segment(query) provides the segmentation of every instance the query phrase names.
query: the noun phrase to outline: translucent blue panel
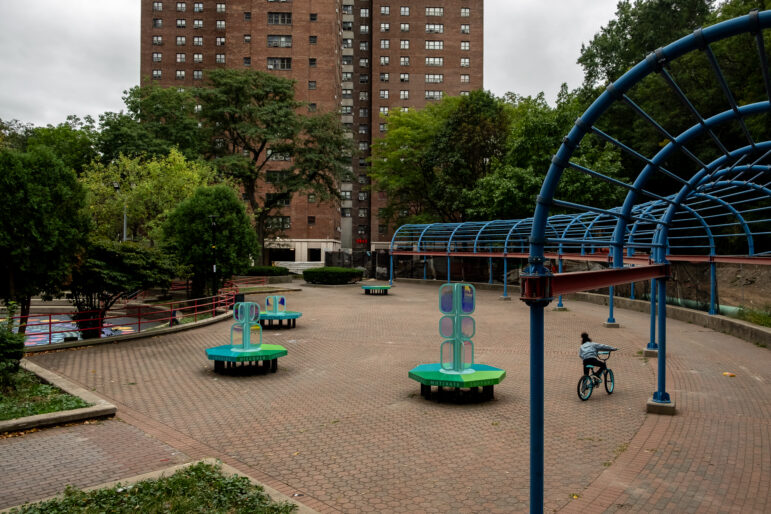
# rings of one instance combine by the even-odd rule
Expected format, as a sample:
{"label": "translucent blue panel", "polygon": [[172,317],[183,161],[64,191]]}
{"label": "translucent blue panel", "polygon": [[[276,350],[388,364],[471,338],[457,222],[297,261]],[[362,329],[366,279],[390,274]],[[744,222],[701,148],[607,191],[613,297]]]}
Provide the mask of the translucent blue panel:
{"label": "translucent blue panel", "polygon": [[462,316],[461,319],[461,332],[463,337],[471,339],[475,334],[475,321],[472,317],[468,316]]}
{"label": "translucent blue panel", "polygon": [[440,312],[444,314],[448,314],[453,312],[453,307],[454,291],[453,284],[446,284],[441,286],[439,294],[440,304]]}
{"label": "translucent blue panel", "polygon": [[462,351],[463,359],[462,366],[464,370],[470,368],[473,363],[473,344],[471,340],[467,340],[462,342]]}
{"label": "translucent blue panel", "polygon": [[286,307],[286,301],[285,297],[281,296],[280,295],[278,303],[279,309],[279,310],[284,311]]}
{"label": "translucent blue panel", "polygon": [[470,314],[474,312],[475,308],[475,294],[473,286],[469,285],[462,285],[461,307],[461,311],[465,314]]}
{"label": "translucent blue panel", "polygon": [[440,353],[441,365],[443,369],[448,370],[453,370],[454,352],[454,348],[453,341],[448,340],[443,342],[441,346]]}
{"label": "translucent blue panel", "polygon": [[446,338],[450,338],[454,336],[454,321],[453,317],[447,316],[443,316],[439,322],[439,332],[442,337]]}

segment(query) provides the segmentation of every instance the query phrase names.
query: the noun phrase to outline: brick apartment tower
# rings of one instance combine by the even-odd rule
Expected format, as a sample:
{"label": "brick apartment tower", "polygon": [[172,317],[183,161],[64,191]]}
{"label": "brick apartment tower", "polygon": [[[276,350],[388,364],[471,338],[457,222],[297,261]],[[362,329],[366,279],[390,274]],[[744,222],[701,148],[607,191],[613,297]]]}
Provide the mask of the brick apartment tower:
{"label": "brick apartment tower", "polygon": [[446,95],[454,96],[483,87],[483,0],[212,0],[179,2],[142,0],[141,27],[141,84],[156,83],[164,86],[185,87],[202,85],[206,70],[219,67],[253,68],[296,80],[296,98],[318,112],[339,111],[359,151],[352,161],[353,182],[340,183],[341,203],[320,203],[310,195],[294,195],[274,221],[286,228],[281,239],[267,243],[270,261],[322,261],[324,251],[344,249],[369,250],[388,247],[394,228],[377,216],[388,200],[375,186],[370,189],[367,160],[373,138],[382,137],[387,129],[388,113],[396,109],[419,108]]}

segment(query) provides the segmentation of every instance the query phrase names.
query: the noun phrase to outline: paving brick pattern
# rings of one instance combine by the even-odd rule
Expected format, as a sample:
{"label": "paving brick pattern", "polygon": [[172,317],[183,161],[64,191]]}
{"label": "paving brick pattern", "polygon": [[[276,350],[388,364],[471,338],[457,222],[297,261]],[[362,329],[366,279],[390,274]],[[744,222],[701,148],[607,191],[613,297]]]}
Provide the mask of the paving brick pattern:
{"label": "paving brick pattern", "polygon": [[[420,398],[419,385],[406,375],[417,364],[436,362],[439,356],[437,286],[397,283],[388,296],[366,296],[359,287],[306,287],[302,292],[286,294],[289,308],[304,312],[295,330],[264,331],[264,341],[285,346],[290,354],[280,360],[277,374],[231,377],[216,375],[203,350],[227,342],[229,322],[144,340],[34,356],[34,362],[67,376],[117,404],[120,418],[191,458],[215,456],[262,481],[320,511],[437,512],[511,512],[527,510],[529,498],[529,313],[524,303],[497,301],[501,292],[478,290],[476,361],[507,369],[507,378],[495,390],[495,401],[474,405],[437,404]],[[567,313],[547,311],[545,344],[546,376],[545,510],[555,510],[768,511],[771,452],[770,350],[691,325],[669,320],[670,343],[668,389],[680,408],[677,417],[645,415],[645,403],[656,386],[656,359],[644,359],[637,353],[648,341],[648,320],[643,314],[617,310],[620,329],[602,328],[608,311],[600,306],[571,302]],[[577,355],[580,332],[586,330],[597,340],[622,348],[610,361],[618,384],[613,396],[599,390],[585,403],[574,392],[582,367]],[[722,371],[735,371],[737,378],[722,377]]]}

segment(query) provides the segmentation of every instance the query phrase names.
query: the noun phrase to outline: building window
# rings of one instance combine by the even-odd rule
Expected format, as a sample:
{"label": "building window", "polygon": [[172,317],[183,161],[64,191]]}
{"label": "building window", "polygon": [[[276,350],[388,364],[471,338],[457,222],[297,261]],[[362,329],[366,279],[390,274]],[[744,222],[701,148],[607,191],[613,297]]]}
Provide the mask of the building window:
{"label": "building window", "polygon": [[345,31],[352,31],[353,29],[353,22],[351,21],[343,21],[342,24],[342,30]]}
{"label": "building window", "polygon": [[428,66],[443,66],[443,57],[426,57],[425,60],[425,65]]}
{"label": "building window", "polygon": [[380,42],[380,48],[383,49],[389,49],[390,47],[390,40],[388,39],[381,39]]}
{"label": "building window", "polygon": [[186,54],[184,53],[177,53],[176,56],[176,62],[179,63],[185,63],[186,61]]}
{"label": "building window", "polygon": [[267,35],[267,46],[269,47],[292,48],[292,35]]}
{"label": "building window", "polygon": [[400,99],[403,100],[409,99],[409,90],[400,90]]}
{"label": "building window", "polygon": [[194,53],[193,56],[193,62],[196,63],[202,63],[203,61],[203,54],[199,53]]}
{"label": "building window", "polygon": [[159,18],[154,18],[153,21],[153,28],[162,28],[163,26],[163,20]]}
{"label": "building window", "polygon": [[442,91],[436,90],[426,90],[425,93],[425,99],[428,100],[440,100],[442,97]]}
{"label": "building window", "polygon": [[351,208],[341,208],[341,216],[344,217],[351,217]]}
{"label": "building window", "polygon": [[226,41],[225,37],[216,37],[215,44],[217,46],[224,46]]}
{"label": "building window", "polygon": [[152,78],[155,79],[160,79],[162,78],[162,74],[161,70],[157,69],[153,69],[155,70],[152,70]]}
{"label": "building window", "polygon": [[177,2],[176,5],[176,10],[180,12],[182,12],[186,11],[186,3],[184,2]]}
{"label": "building window", "polygon": [[469,96],[470,92],[468,91],[460,91],[460,96]]}
{"label": "building window", "polygon": [[380,56],[380,65],[385,66],[390,64],[390,57],[388,56]]}
{"label": "building window", "polygon": [[342,8],[342,13],[345,14],[352,15],[353,13],[353,5],[343,5]]}
{"label": "building window", "polygon": [[225,30],[226,26],[226,24],[225,20],[216,20],[216,29],[219,30]]}
{"label": "building window", "polygon": [[317,58],[309,58],[309,67],[313,68],[317,67]]}
{"label": "building window", "polygon": [[316,194],[311,193],[307,195],[307,199],[308,203],[316,203]]}
{"label": "building window", "polygon": [[368,125],[364,124],[360,124],[358,127],[358,133],[361,134],[367,134],[368,132]]}
{"label": "building window", "polygon": [[311,22],[313,22],[317,21],[318,17],[318,14],[316,13],[310,13],[309,18]]}
{"label": "building window", "polygon": [[216,54],[215,57],[215,62],[218,64],[225,64],[225,54]]}
{"label": "building window", "polygon": [[308,81],[308,89],[310,90],[314,90],[317,88],[317,84],[316,81]]}
{"label": "building window", "polygon": [[155,62],[161,62],[162,58],[162,53],[158,52],[154,52],[152,55],[152,61]]}
{"label": "building window", "polygon": [[286,193],[266,193],[266,203],[274,205],[280,207],[285,207],[290,205],[291,198],[290,194]]}
{"label": "building window", "polygon": [[193,39],[193,46],[203,46],[203,37],[201,36],[194,36]]}
{"label": "building window", "polygon": [[443,81],[443,74],[426,74],[425,77],[425,82],[428,83],[442,83]]}
{"label": "building window", "polygon": [[268,12],[268,24],[273,25],[292,25],[292,12]]}
{"label": "building window", "polygon": [[267,57],[267,68],[270,70],[274,69],[279,70],[291,70],[292,58]]}
{"label": "building window", "polygon": [[307,215],[307,224],[310,225],[314,225],[316,221],[316,217],[314,216],[309,215],[308,217]]}
{"label": "building window", "polygon": [[382,235],[386,234],[387,230],[387,225],[383,224],[379,224],[378,227],[378,234]]}
{"label": "building window", "polygon": [[314,45],[316,45],[318,40],[318,36],[314,35],[310,35],[309,38],[309,44]]}
{"label": "building window", "polygon": [[365,151],[367,150],[369,146],[367,141],[359,141],[358,145],[358,149],[361,151]]}
{"label": "building window", "polygon": [[343,89],[342,88],[341,93],[342,98],[347,99],[353,98],[353,90],[351,89]]}
{"label": "building window", "polygon": [[362,191],[358,193],[358,200],[361,201],[366,201],[368,197],[368,193],[364,191]]}
{"label": "building window", "polygon": [[359,94],[359,100],[363,100],[366,101],[369,99],[369,95],[368,91],[360,91]]}
{"label": "building window", "polygon": [[185,70],[176,70],[176,79],[179,80],[183,80],[185,77]]}
{"label": "building window", "polygon": [[470,15],[470,8],[461,8],[461,14],[460,12],[461,17],[469,17]]}
{"label": "building window", "polygon": [[400,15],[405,16],[409,16],[410,12],[410,8],[407,6],[401,6],[400,9]]}
{"label": "building window", "polygon": [[269,216],[266,221],[266,225],[273,230],[285,230],[291,228],[291,218],[288,216]]}
{"label": "building window", "polygon": [[404,83],[409,82],[409,74],[407,73],[401,73],[400,76],[400,82]]}
{"label": "building window", "polygon": [[352,80],[352,72],[342,72],[342,81],[345,82],[351,82]]}
{"label": "building window", "polygon": [[387,123],[380,123],[379,126],[379,131],[382,132],[387,132]]}
{"label": "building window", "polygon": [[342,107],[341,105],[341,114],[344,115],[352,115],[352,106],[347,105],[343,105]]}
{"label": "building window", "polygon": [[383,32],[389,32],[390,30],[390,24],[388,23],[381,23],[380,26],[380,31]]}
{"label": "building window", "polygon": [[244,34],[243,38],[243,42],[246,43],[250,43],[251,41],[251,34]]}
{"label": "building window", "polygon": [[359,208],[358,211],[358,217],[361,218],[367,218],[368,216],[368,209],[366,208]]}
{"label": "building window", "polygon": [[184,36],[177,36],[176,39],[176,45],[179,46],[184,46],[186,43],[186,37]]}
{"label": "building window", "polygon": [[400,59],[400,66],[409,66],[410,64],[410,58],[407,56],[401,56]]}
{"label": "building window", "polygon": [[383,15],[390,15],[390,7],[388,6],[381,6],[380,9],[380,14]]}
{"label": "building window", "polygon": [[360,74],[359,77],[359,83],[364,84],[369,83],[369,75],[365,74]]}
{"label": "building window", "polygon": [[155,2],[153,2],[153,11],[162,11],[163,9],[163,3],[159,1]]}
{"label": "building window", "polygon": [[176,22],[176,27],[179,28],[186,28],[186,19],[177,19]]}
{"label": "building window", "polygon": [[370,30],[368,25],[360,25],[360,34],[369,34]]}
{"label": "building window", "polygon": [[309,103],[308,106],[308,111],[311,112],[315,112],[317,109],[317,104],[315,103]]}
{"label": "building window", "polygon": [[381,89],[379,92],[379,97],[382,99],[388,99],[389,97],[389,90],[385,89]]}
{"label": "building window", "polygon": [[410,48],[410,44],[409,40],[400,40],[400,49],[408,49]]}
{"label": "building window", "polygon": [[426,16],[443,16],[443,7],[426,7]]}
{"label": "building window", "polygon": [[409,32],[410,28],[409,23],[401,23],[400,26],[400,31],[403,32]]}
{"label": "building window", "polygon": [[193,79],[196,80],[202,80],[203,78],[203,71],[201,70],[194,70],[193,73]]}
{"label": "building window", "polygon": [[[367,184],[367,176],[365,175],[359,175],[358,178],[358,183],[361,184]],[[366,167],[366,159],[364,158],[360,158],[360,160],[359,165],[362,167]]]}
{"label": "building window", "polygon": [[[369,48],[369,42],[365,41],[361,41],[359,46],[361,51],[367,51]],[[347,47],[348,48],[352,48],[352,43],[351,45]],[[346,47],[344,45],[344,48],[346,48]]]}
{"label": "building window", "polygon": [[157,46],[163,44],[162,36],[153,36],[152,40],[152,44]]}
{"label": "building window", "polygon": [[226,5],[223,3],[217,3],[216,6],[216,12],[219,13],[225,13],[226,11]]}
{"label": "building window", "polygon": [[346,200],[351,200],[352,198],[352,192],[350,191],[340,191],[340,199],[345,201]]}
{"label": "building window", "polygon": [[426,40],[425,42],[425,46],[426,50],[443,50],[444,48],[443,41],[441,40],[436,41]]}
{"label": "building window", "polygon": [[470,34],[470,25],[466,24],[463,24],[462,23],[460,32],[463,34]]}
{"label": "building window", "polygon": [[243,13],[244,17],[244,20],[247,21],[251,20],[251,12],[245,12]]}
{"label": "building window", "polygon": [[460,82],[463,83],[469,83],[470,81],[470,75],[466,74],[461,74],[460,77]]}
{"label": "building window", "polygon": [[203,12],[203,3],[201,2],[198,2],[194,3],[194,12]]}
{"label": "building window", "polygon": [[470,42],[468,41],[461,41],[461,50],[467,51],[470,50]]}
{"label": "building window", "polygon": [[369,115],[369,110],[366,108],[360,108],[359,111],[359,117],[362,118],[367,118]]}
{"label": "building window", "polygon": [[195,19],[194,22],[193,28],[195,29],[199,29],[203,28],[203,20],[201,19]]}
{"label": "building window", "polygon": [[379,112],[381,116],[387,117],[389,113],[389,107],[386,106],[382,106],[379,108]]}
{"label": "building window", "polygon": [[367,58],[360,58],[359,63],[359,67],[365,68],[369,67],[369,59]]}
{"label": "building window", "polygon": [[367,18],[370,16],[370,12],[368,8],[364,8],[360,9],[360,17],[363,18]]}
{"label": "building window", "polygon": [[443,24],[427,24],[426,23],[425,28],[426,33],[442,33],[444,32],[444,28]]}
{"label": "building window", "polygon": [[460,66],[463,67],[470,67],[470,59],[468,58],[461,58],[460,61]]}

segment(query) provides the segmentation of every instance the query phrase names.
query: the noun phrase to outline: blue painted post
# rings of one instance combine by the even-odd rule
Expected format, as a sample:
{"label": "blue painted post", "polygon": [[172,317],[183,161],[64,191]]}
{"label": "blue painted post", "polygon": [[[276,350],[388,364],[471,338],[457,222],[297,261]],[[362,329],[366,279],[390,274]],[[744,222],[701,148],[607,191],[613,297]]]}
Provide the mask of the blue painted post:
{"label": "blue painted post", "polygon": [[427,274],[426,270],[427,264],[427,259],[424,255],[423,260],[423,280],[426,280],[427,278]]}
{"label": "blue painted post", "polygon": [[655,279],[651,279],[650,304],[650,339],[646,348],[652,350],[657,350],[658,346],[656,343],[656,307],[657,283]]}
{"label": "blue painted post", "polygon": [[634,300],[635,298],[635,284],[633,281],[630,285],[630,299]]}
{"label": "blue painted post", "polygon": [[447,283],[451,283],[451,259],[449,255],[447,257]]}
{"label": "blue painted post", "polygon": [[530,441],[531,448],[530,457],[530,513],[543,513],[544,450],[544,308],[547,303],[535,302],[530,305],[530,325],[531,329],[530,348]]}
{"label": "blue painted post", "polygon": [[664,278],[656,279],[658,283],[658,298],[659,322],[658,337],[659,341],[658,360],[658,367],[657,371],[658,377],[658,389],[653,396],[653,401],[660,403],[670,403],[670,397],[666,390],[666,283]]}
{"label": "blue painted post", "polygon": [[716,262],[710,262],[710,299],[709,314],[712,315],[716,314]]}
{"label": "blue painted post", "polygon": [[506,298],[507,296],[507,258],[504,257],[504,277],[503,298]]}
{"label": "blue painted post", "polygon": [[394,272],[393,271],[393,254],[390,254],[389,259],[390,263],[389,266],[390,270],[389,281],[389,285],[393,285]]}
{"label": "blue painted post", "polygon": [[607,323],[615,323],[614,314],[614,286],[610,286],[609,291],[609,314],[608,318]]}
{"label": "blue painted post", "polygon": [[492,257],[489,257],[488,260],[488,265],[489,271],[488,269],[489,280],[489,284],[492,284],[493,282],[492,267]]}
{"label": "blue painted post", "polygon": [[[560,259],[558,259],[558,273],[562,273],[563,271],[563,261],[560,257]],[[559,295],[558,298],[557,308],[563,308],[562,295]]]}

